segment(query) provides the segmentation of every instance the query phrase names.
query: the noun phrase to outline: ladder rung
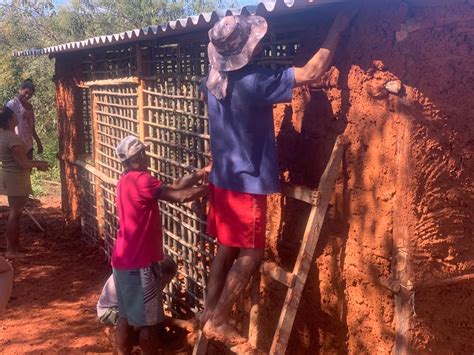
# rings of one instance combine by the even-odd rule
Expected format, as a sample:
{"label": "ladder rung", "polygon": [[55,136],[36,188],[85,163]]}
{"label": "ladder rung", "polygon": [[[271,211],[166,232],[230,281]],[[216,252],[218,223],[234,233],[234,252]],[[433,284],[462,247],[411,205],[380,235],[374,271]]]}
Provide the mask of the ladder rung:
{"label": "ladder rung", "polygon": [[292,273],[286,271],[279,266],[273,262],[264,262],[261,268],[261,272],[266,275],[286,286],[289,288],[293,288],[295,284],[296,280],[296,276]]}
{"label": "ladder rung", "polygon": [[320,194],[318,190],[314,190],[304,186],[296,185],[282,184],[282,191],[283,195],[296,199],[297,199],[312,205],[318,205],[320,197]]}

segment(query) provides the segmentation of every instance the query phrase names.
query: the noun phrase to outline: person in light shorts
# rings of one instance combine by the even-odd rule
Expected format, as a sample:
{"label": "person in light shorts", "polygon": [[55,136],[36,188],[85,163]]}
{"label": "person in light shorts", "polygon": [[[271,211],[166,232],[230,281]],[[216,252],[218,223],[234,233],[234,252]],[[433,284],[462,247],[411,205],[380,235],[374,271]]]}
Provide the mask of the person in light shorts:
{"label": "person in light shorts", "polygon": [[204,197],[208,192],[208,185],[194,186],[207,175],[207,170],[203,169],[178,179],[168,186],[148,173],[148,159],[145,144],[132,135],[123,139],[116,148],[116,152],[125,169],[117,185],[117,208],[120,224],[112,255],[112,271],[117,294],[119,317],[116,330],[116,341],[119,354],[131,354],[131,338],[133,328],[138,332],[139,344],[143,354],[155,354],[157,346],[155,334],[157,330],[157,326],[163,318],[161,289],[157,286],[158,279],[153,270],[154,264],[163,260],[162,229],[158,200],[183,203]]}

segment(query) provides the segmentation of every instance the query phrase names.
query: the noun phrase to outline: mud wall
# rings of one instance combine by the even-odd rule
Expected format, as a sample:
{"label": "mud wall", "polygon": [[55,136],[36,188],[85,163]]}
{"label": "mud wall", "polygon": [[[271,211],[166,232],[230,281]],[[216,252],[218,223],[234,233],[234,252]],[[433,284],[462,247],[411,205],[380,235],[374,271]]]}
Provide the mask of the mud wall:
{"label": "mud wall", "polygon": [[81,189],[79,185],[78,173],[78,167],[71,163],[84,151],[84,135],[82,111],[82,97],[80,89],[76,86],[81,79],[81,69],[80,64],[74,56],[64,55],[56,59],[55,64],[56,101],[58,125],[58,158],[60,162],[61,192],[61,203],[63,216],[68,224],[79,226],[79,203],[81,196]]}
{"label": "mud wall", "polygon": [[[365,5],[360,12],[351,31],[342,39],[333,68],[324,79],[323,89],[313,88],[296,89],[292,105],[280,105],[275,108],[275,125],[282,177],[293,183],[316,187],[337,135],[344,134],[350,141],[328,211],[317,253],[304,293],[288,348],[289,354],[423,352],[446,353],[472,353],[474,349],[474,281],[449,282],[449,278],[473,273],[474,247],[473,231],[474,197],[474,164],[472,159],[474,144],[474,9],[472,4],[459,2],[431,7],[418,7],[394,1]],[[274,196],[270,200],[268,257],[292,268],[309,210],[304,204]],[[268,280],[262,289],[263,303],[261,325],[265,332],[261,346],[268,349],[285,289]],[[321,43],[321,38],[308,38],[300,52],[296,65],[303,63]],[[401,92],[390,93],[383,87],[388,81],[402,82]],[[402,286],[398,293],[383,286],[385,279],[398,281]],[[447,280],[446,284],[438,285],[439,280]]]}

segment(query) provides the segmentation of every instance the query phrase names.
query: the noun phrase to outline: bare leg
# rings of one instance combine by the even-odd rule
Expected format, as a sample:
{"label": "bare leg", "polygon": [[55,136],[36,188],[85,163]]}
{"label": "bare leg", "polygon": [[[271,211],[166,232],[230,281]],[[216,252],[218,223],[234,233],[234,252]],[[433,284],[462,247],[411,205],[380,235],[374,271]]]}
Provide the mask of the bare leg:
{"label": "bare leg", "polygon": [[250,279],[260,262],[263,256],[263,249],[241,249],[238,257],[228,273],[224,288],[212,314],[209,320],[206,324],[203,330],[206,337],[212,339],[217,339],[232,345],[238,344],[247,340],[242,337],[229,325],[226,322],[231,311],[233,305],[244,290]]}
{"label": "bare leg", "polygon": [[157,352],[157,346],[156,337],[157,333],[156,328],[155,326],[148,326],[146,327],[142,327],[139,332],[139,344],[142,351],[142,354],[146,355],[151,354],[156,354]]}
{"label": "bare leg", "polygon": [[219,245],[217,254],[211,266],[211,268],[207,295],[204,307],[204,311],[200,320],[200,327],[202,328],[207,321],[212,315],[218,301],[220,297],[228,274],[239,252],[239,248],[232,247],[221,245]]}
{"label": "bare leg", "polygon": [[119,318],[115,334],[115,339],[118,352],[119,355],[131,355],[132,347],[130,343],[130,336],[131,328],[128,323],[127,319],[123,318]]}
{"label": "bare leg", "polygon": [[21,217],[28,198],[27,196],[23,196],[19,197],[15,196],[9,196],[8,198],[10,211],[6,227],[7,251],[7,258],[9,253],[12,256],[20,251],[20,242],[19,238],[20,224],[20,219]]}

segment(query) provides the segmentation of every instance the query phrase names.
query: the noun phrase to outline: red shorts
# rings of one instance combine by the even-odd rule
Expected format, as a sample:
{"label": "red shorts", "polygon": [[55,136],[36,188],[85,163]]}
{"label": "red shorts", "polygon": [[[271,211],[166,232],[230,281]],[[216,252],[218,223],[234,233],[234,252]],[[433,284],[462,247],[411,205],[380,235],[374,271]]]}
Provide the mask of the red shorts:
{"label": "red shorts", "polygon": [[209,184],[209,198],[210,204],[207,222],[207,233],[211,236],[218,239],[219,243],[226,246],[242,248],[261,249],[265,248],[266,221],[267,199],[266,195],[261,195],[237,192],[225,189]]}

